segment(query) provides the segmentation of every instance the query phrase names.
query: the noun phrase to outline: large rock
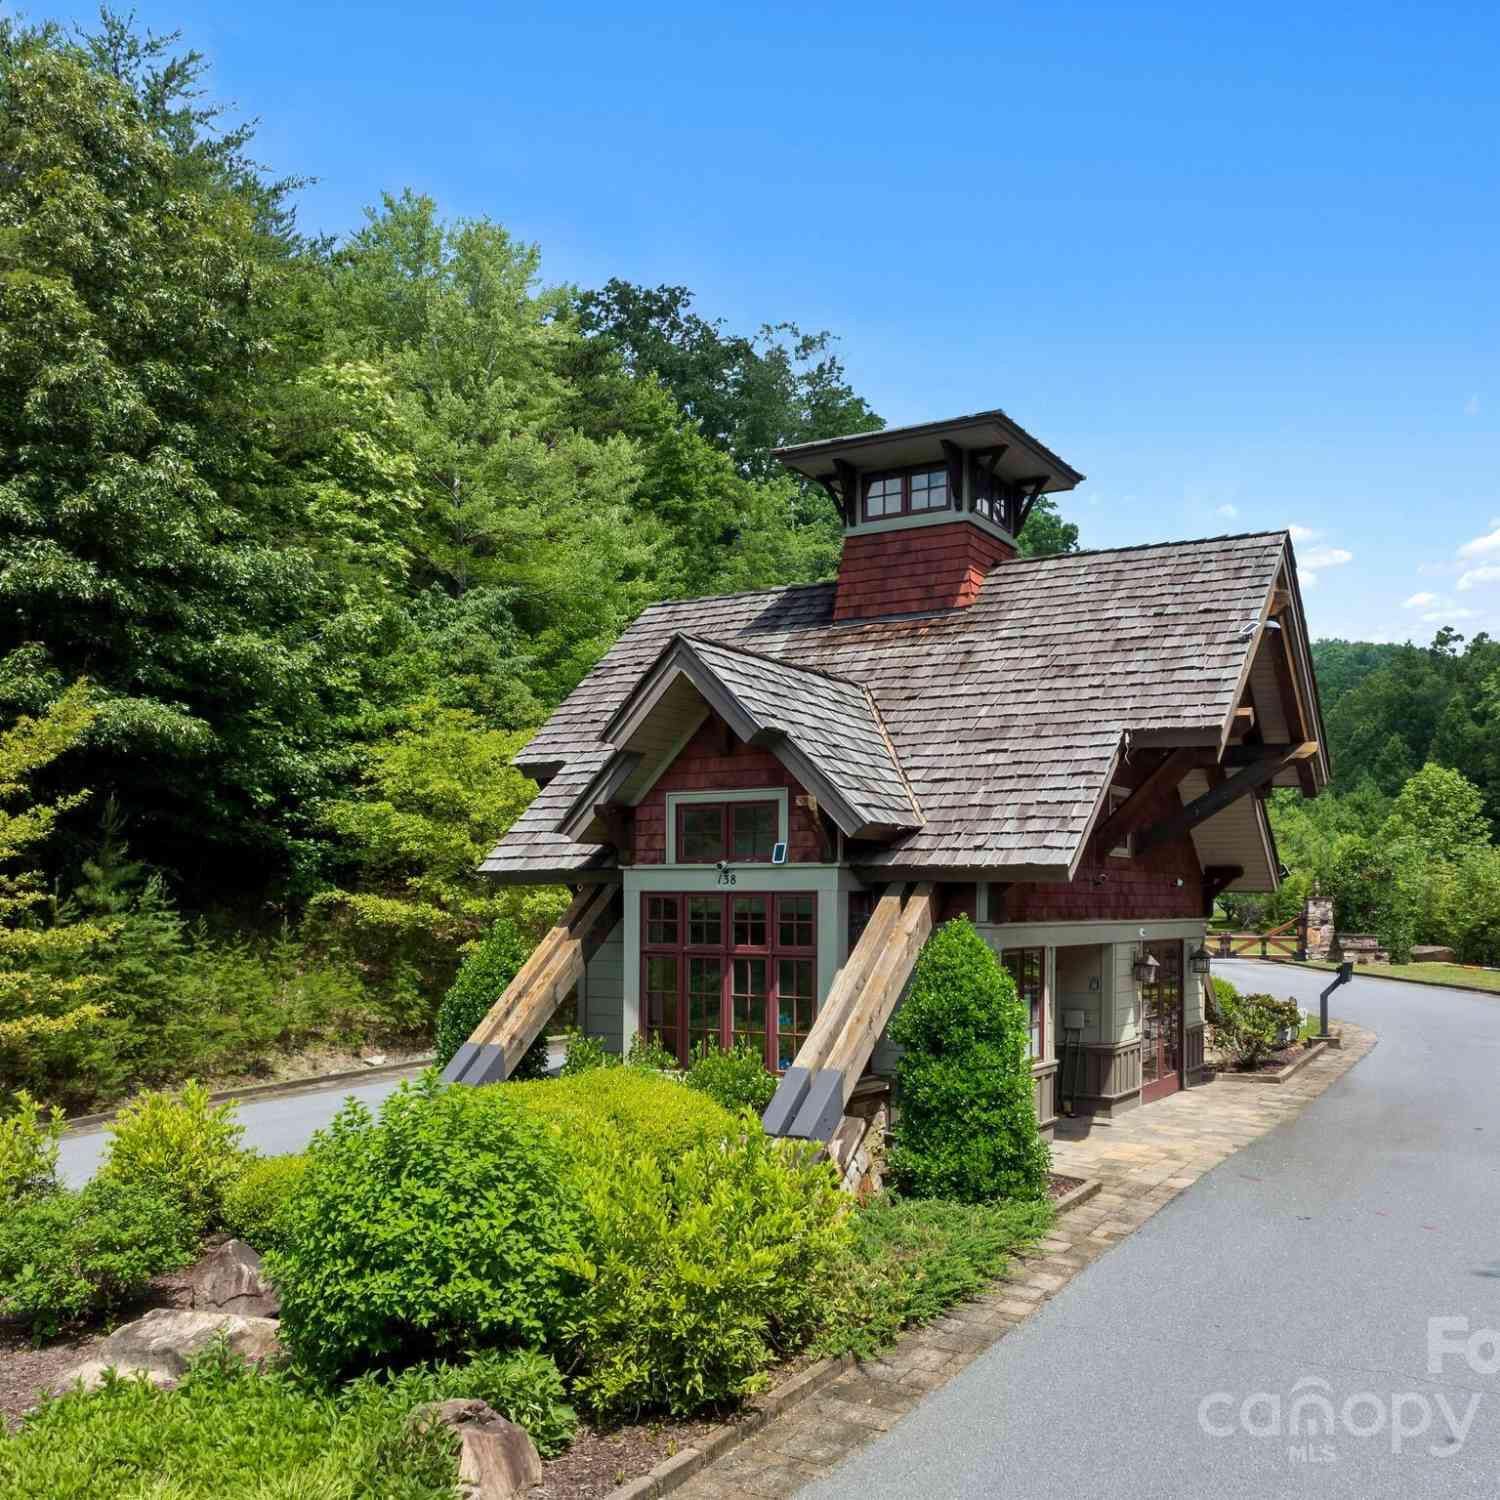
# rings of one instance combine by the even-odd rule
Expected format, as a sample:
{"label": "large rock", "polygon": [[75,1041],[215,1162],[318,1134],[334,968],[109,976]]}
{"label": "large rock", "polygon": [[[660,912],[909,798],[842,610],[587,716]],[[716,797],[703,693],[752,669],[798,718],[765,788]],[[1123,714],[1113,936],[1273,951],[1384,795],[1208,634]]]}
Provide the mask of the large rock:
{"label": "large rock", "polygon": [[81,1384],[85,1390],[93,1390],[102,1383],[105,1370],[112,1367],[121,1375],[145,1374],[154,1384],[167,1384],[184,1376],[192,1358],[223,1332],[230,1350],[251,1361],[264,1361],[278,1353],[277,1322],[273,1319],[200,1311],[154,1309],[138,1321],[122,1326],[101,1345],[97,1357],[72,1369],[55,1384],[54,1391],[61,1393]]}
{"label": "large rock", "polygon": [[458,1433],[460,1439],[459,1472],[460,1492],[469,1500],[515,1500],[543,1481],[542,1461],[528,1434],[479,1400],[449,1400],[425,1404],[414,1409],[410,1419],[418,1431],[426,1431],[437,1425],[448,1426]]}
{"label": "large rock", "polygon": [[242,1240],[232,1239],[206,1254],[191,1271],[192,1308],[200,1310],[229,1312],[248,1317],[276,1317],[280,1312],[279,1298],[262,1276],[260,1254]]}
{"label": "large rock", "polygon": [[1456,963],[1456,951],[1450,947],[1432,945],[1428,946],[1414,946],[1411,950],[1411,962]]}

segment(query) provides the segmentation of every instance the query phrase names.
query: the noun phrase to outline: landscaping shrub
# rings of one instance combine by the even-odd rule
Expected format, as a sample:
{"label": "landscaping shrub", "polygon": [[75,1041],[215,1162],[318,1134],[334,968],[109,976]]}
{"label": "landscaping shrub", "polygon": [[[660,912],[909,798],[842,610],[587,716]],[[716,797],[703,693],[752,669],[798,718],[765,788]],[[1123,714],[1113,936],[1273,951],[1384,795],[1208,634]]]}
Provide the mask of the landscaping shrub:
{"label": "landscaping shrub", "polygon": [[747,1108],[759,1116],[764,1112],[775,1092],[777,1079],[767,1071],[760,1050],[740,1042],[731,1051],[704,1044],[698,1049],[686,1078],[688,1087],[706,1093],[732,1112]]}
{"label": "landscaping shrub", "polygon": [[99,1175],[127,1185],[148,1188],[176,1203],[196,1232],[202,1234],[222,1223],[225,1193],[245,1168],[250,1155],[238,1145],[244,1128],[236,1122],[237,1107],[232,1101],[214,1107],[204,1086],[190,1081],[180,1093],[156,1092],[142,1094],[121,1109],[115,1120],[106,1127],[112,1137]]}
{"label": "landscaping shrub", "polygon": [[252,1159],[236,1180],[229,1185],[224,1197],[223,1226],[228,1233],[245,1241],[262,1254],[283,1245],[286,1233],[286,1211],[289,1200],[304,1178],[307,1162],[305,1155],[295,1154]]}
{"label": "landscaping shrub", "polygon": [[1044,1235],[1054,1218],[1050,1203],[1041,1201],[976,1204],[881,1197],[853,1214],[851,1243],[834,1275],[836,1302],[817,1341],[817,1352],[827,1357],[850,1353],[869,1358],[891,1343],[903,1328],[932,1321],[950,1307],[979,1293],[989,1281],[1003,1273],[1012,1253]]}
{"label": "landscaping shrub", "polygon": [[967,919],[959,918],[942,926],[923,946],[907,997],[889,1027],[890,1037],[905,1049],[898,1066],[899,1102],[890,1165],[896,1181],[907,1195],[979,1202],[1000,1198],[1037,1199],[1047,1194],[1051,1153],[1039,1135],[1028,1046],[1029,1018],[1017,997],[1013,981]]}
{"label": "landscaping shrub", "polygon": [[674,1074],[682,1073],[681,1066],[676,1056],[661,1043],[659,1034],[653,1032],[648,1037],[637,1033],[632,1040],[625,1063],[630,1067]]}
{"label": "landscaping shrub", "polygon": [[508,1353],[485,1351],[458,1365],[441,1364],[430,1370],[411,1371],[398,1378],[398,1384],[405,1383],[418,1400],[475,1399],[483,1401],[509,1420],[525,1429],[543,1458],[556,1457],[570,1445],[578,1427],[577,1413],[568,1402],[564,1380],[554,1360],[537,1350],[520,1350]]}
{"label": "landscaping shrub", "polygon": [[47,1112],[25,1091],[20,1091],[14,1111],[0,1120],[0,1208],[56,1188],[56,1167],[65,1121],[62,1110],[55,1106]]}
{"label": "landscaping shrub", "polygon": [[1232,1068],[1246,1071],[1255,1069],[1276,1049],[1279,1032],[1287,1028],[1302,1029],[1301,1009],[1294,1000],[1279,1001],[1267,994],[1236,995],[1231,1002],[1220,997],[1217,1005],[1218,1019],[1214,1024],[1213,1043]]}
{"label": "landscaping shrub", "polygon": [[619,1066],[619,1059],[606,1050],[602,1041],[576,1029],[569,1029],[565,1034],[565,1058],[560,1070],[560,1077],[571,1077],[581,1073],[612,1067]]}
{"label": "landscaping shrub", "polygon": [[646,1153],[665,1163],[697,1146],[732,1140],[741,1130],[737,1119],[708,1095],[689,1090],[678,1080],[646,1069],[616,1068],[535,1083],[499,1085],[532,1115],[552,1127],[565,1145],[602,1121],[618,1131],[626,1148],[634,1153]]}
{"label": "landscaping shrub", "polygon": [[1228,1010],[1232,1010],[1239,998],[1239,991],[1230,981],[1215,976],[1211,981],[1211,986],[1205,997],[1205,1020],[1210,1025],[1220,1025],[1220,1017]]}
{"label": "landscaping shrub", "polygon": [[146,1185],[100,1177],[80,1191],[56,1191],[13,1206],[0,1216],[0,1311],[25,1324],[36,1338],[52,1336],[62,1328],[113,1310],[141,1292],[151,1277],[187,1264],[195,1256],[199,1237],[175,1200]]}
{"label": "landscaping shrub", "polygon": [[289,1373],[253,1370],[218,1346],[201,1353],[177,1389],[162,1391],[143,1379],[113,1379],[94,1395],[72,1394],[43,1401],[15,1437],[0,1439],[0,1494],[18,1500],[272,1500],[454,1500],[457,1467],[455,1436],[442,1428],[420,1435],[409,1420],[410,1392],[371,1381],[358,1381],[336,1394],[310,1386]]}
{"label": "landscaping shrub", "polygon": [[[497,919],[477,947],[467,956],[439,1008],[436,1027],[435,1048],[438,1068],[443,1069],[499,998],[529,956],[532,945],[506,918]],[[539,1037],[518,1064],[513,1077],[542,1077],[546,1072],[547,1047],[545,1037]]]}
{"label": "landscaping shrub", "polygon": [[431,1071],[416,1085],[404,1085],[384,1102],[377,1121],[359,1101],[349,1100],[329,1127],[313,1136],[302,1185],[286,1206],[284,1244],[267,1258],[268,1270],[282,1299],[282,1341],[308,1369],[329,1375],[383,1360],[505,1343],[545,1344],[562,1317],[565,1288],[560,1258],[575,1251],[580,1217],[558,1138],[519,1103],[520,1090],[557,1087],[547,1083],[474,1088],[442,1085]]}
{"label": "landscaping shrub", "polygon": [[835,1269],[847,1245],[849,1205],[828,1163],[814,1161],[811,1147],[767,1138],[748,1117],[734,1142],[700,1146],[665,1159],[634,1150],[618,1127],[601,1119],[568,1132],[586,1211],[583,1243],[568,1265],[582,1287],[570,1303],[561,1327],[562,1344],[573,1362],[575,1395],[600,1417],[629,1416],[647,1409],[682,1414],[759,1389],[766,1366],[807,1342],[826,1314]]}

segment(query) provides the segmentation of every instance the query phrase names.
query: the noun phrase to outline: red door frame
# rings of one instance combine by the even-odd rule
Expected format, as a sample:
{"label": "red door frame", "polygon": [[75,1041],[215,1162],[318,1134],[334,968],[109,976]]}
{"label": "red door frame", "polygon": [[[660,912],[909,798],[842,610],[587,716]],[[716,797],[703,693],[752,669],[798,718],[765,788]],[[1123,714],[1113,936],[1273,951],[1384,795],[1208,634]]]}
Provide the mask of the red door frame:
{"label": "red door frame", "polygon": [[[1176,1048],[1175,1067],[1167,1071],[1164,1066],[1167,1060],[1162,1038],[1162,1032],[1158,1029],[1153,1040],[1157,1052],[1158,1070],[1156,1078],[1147,1083],[1144,1078],[1145,1068],[1144,1050],[1147,1044],[1143,1037],[1143,1074],[1142,1103],[1146,1104],[1181,1090],[1182,1086],[1182,1053],[1185,1029],[1185,990],[1182,955],[1183,944],[1178,940],[1144,944],[1147,954],[1154,949],[1175,949],[1176,1017]],[[1144,1022],[1147,995],[1142,991],[1142,1019]]]}

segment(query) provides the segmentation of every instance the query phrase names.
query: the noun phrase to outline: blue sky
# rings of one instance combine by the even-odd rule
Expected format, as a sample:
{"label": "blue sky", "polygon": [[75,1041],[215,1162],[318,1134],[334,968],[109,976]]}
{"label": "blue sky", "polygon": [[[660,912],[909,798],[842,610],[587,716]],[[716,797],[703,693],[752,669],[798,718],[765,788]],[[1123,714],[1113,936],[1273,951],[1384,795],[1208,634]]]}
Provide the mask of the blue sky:
{"label": "blue sky", "polygon": [[[301,199],[305,227],[343,233],[384,190],[417,187],[454,215],[489,216],[542,247],[545,278],[594,285],[610,276],[693,287],[701,310],[742,329],[779,318],[836,331],[853,383],[893,423],[1000,405],[1090,477],[1063,505],[1091,547],[1294,525],[1313,633],[1425,641],[1439,624],[1500,632],[1500,382],[1496,375],[1500,10],[1492,4],[1012,4],[667,6],[351,5],[148,1],[138,15],[158,31],[176,27],[212,60],[214,92],[263,120],[258,154],[278,171],[316,175]],[[32,18],[88,13],[33,6]]]}

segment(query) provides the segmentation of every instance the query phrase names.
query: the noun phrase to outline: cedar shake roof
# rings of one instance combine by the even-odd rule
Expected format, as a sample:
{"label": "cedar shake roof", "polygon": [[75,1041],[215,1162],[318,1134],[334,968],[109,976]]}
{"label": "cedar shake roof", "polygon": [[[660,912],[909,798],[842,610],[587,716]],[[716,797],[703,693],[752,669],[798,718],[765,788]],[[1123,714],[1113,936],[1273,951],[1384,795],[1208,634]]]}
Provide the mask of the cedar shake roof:
{"label": "cedar shake roof", "polygon": [[[922,826],[860,853],[853,862],[878,871],[966,871],[1001,880],[1070,878],[1118,758],[1131,744],[1193,739],[1216,743],[1227,733],[1279,572],[1294,565],[1285,531],[1002,562],[990,571],[974,604],[950,611],[833,623],[833,583],[659,604],[645,610],[516,759],[523,771],[554,776],[481,867],[501,878],[524,881],[574,878],[615,866],[612,849],[570,842],[555,831],[573,801],[614,753],[600,733],[676,636],[689,636],[697,650],[712,649],[748,693],[765,694],[785,723],[789,710],[772,675],[747,666],[749,652],[796,670],[799,693],[810,673],[832,674],[848,704],[854,683],[868,691],[924,819]],[[794,706],[811,723],[821,710],[809,702]]]}

